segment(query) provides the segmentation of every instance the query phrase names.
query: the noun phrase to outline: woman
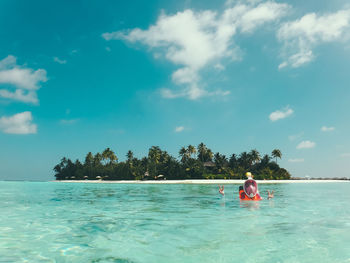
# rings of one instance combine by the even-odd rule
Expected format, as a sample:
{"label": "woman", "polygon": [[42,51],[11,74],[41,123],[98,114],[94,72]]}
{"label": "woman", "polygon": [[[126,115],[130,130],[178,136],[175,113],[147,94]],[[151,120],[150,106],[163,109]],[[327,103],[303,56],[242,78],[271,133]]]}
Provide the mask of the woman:
{"label": "woman", "polygon": [[[256,181],[253,178],[253,176],[251,172],[247,172],[246,175],[247,179],[242,186],[239,187],[239,196],[240,200],[254,201],[258,201],[262,200],[262,198],[259,193],[258,189],[258,185]],[[274,196],[274,191],[269,192],[271,191],[268,190],[268,200],[272,199]],[[224,196],[224,185],[220,186],[219,184],[219,193]]]}
{"label": "woman", "polygon": [[253,175],[249,172],[246,173],[247,180],[244,183],[242,188],[242,185],[239,189],[239,196],[240,200],[253,201],[258,201],[262,200],[258,190],[258,186],[257,182],[253,179]]}

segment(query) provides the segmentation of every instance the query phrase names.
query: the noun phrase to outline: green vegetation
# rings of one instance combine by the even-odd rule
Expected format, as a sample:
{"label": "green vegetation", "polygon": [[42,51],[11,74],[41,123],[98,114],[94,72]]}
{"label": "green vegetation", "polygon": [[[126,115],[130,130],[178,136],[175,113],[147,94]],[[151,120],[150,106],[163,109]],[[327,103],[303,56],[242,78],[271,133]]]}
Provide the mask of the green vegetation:
{"label": "green vegetation", "polygon": [[[125,162],[119,162],[115,153],[109,147],[102,152],[94,155],[90,152],[86,155],[84,163],[81,163],[78,159],[74,162],[64,157],[54,168],[56,180],[131,180],[166,179],[170,180],[183,179],[244,179],[247,171],[253,172],[255,179],[290,179],[291,176],[287,170],[278,166],[277,162],[277,158],[282,158],[281,151],[277,149],[273,150],[271,156],[266,154],[262,158],[258,151],[254,149],[249,152],[243,152],[239,155],[233,154],[228,158],[224,155],[218,152],[214,154],[204,143],[200,143],[196,148],[191,145],[181,148],[179,152],[179,160],[161,149],[157,146],[153,146],[149,149],[148,156],[140,159],[134,157],[133,151],[127,151]],[[274,157],[276,161],[272,161]]]}

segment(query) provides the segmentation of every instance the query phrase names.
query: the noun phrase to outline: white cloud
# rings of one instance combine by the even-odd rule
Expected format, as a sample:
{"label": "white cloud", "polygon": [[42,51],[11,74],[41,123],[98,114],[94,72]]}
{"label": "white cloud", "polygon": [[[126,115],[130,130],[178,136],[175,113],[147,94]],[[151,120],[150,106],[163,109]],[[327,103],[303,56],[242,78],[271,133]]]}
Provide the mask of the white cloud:
{"label": "white cloud", "polygon": [[175,132],[178,132],[176,133],[184,131],[185,127],[183,126],[179,126],[175,128]]}
{"label": "white cloud", "polygon": [[170,99],[188,96],[190,99],[194,99],[205,96],[220,96],[222,97],[227,96],[232,92],[225,90],[227,91],[218,90],[211,92],[209,92],[206,90],[198,88],[195,84],[184,90],[185,91],[177,92],[173,92],[172,90],[168,89],[162,89],[160,90],[162,97]]}
{"label": "white cloud", "polygon": [[34,103],[38,103],[37,94],[37,90],[40,89],[40,82],[47,82],[46,71],[43,69],[34,70],[30,68],[21,67],[16,64],[16,58],[10,55],[9,56],[0,61],[0,84],[6,85],[10,85],[12,87],[5,89],[0,89],[0,97],[16,100],[24,102]]}
{"label": "white cloud", "polygon": [[314,148],[316,145],[316,143],[308,140],[304,141],[302,141],[302,142],[298,144],[296,148],[299,149],[305,149]]}
{"label": "white cloud", "polygon": [[15,134],[32,134],[37,133],[37,125],[32,123],[32,116],[31,112],[27,111],[25,112],[19,113],[12,116],[6,117],[4,116],[0,118],[0,131],[1,129],[4,133]]}
{"label": "white cloud", "polygon": [[7,56],[7,57],[0,61],[0,70],[3,70],[9,68],[7,67],[11,67],[16,64],[16,58],[14,56],[10,55]]}
{"label": "white cloud", "polygon": [[226,8],[222,14],[209,10],[197,12],[189,9],[177,13],[172,15],[161,14],[156,23],[145,30],[137,28],[124,32],[119,31],[108,33],[102,35],[105,40],[122,39],[132,43],[139,42],[150,47],[156,55],[162,54],[165,58],[180,67],[172,73],[172,79],[175,84],[183,86],[180,90],[174,91],[166,90],[161,93],[167,98],[186,97],[193,100],[204,96],[219,95],[215,92],[209,92],[202,88],[200,71],[208,66],[220,65],[220,61],[224,59],[239,60],[241,56],[239,47],[234,43],[233,39],[238,33],[245,34],[253,32],[256,28],[263,25],[268,22],[275,21],[284,15],[289,8],[288,4],[281,4],[269,1],[264,3],[244,4],[237,3],[235,6]]}
{"label": "white cloud", "polygon": [[286,13],[289,8],[288,4],[281,4],[268,1],[269,2],[261,3],[253,8],[247,7],[249,6],[240,5],[236,8],[231,9],[232,14],[234,15],[234,19],[238,21],[239,26],[241,27],[241,31],[246,32],[251,32],[259,26],[263,25],[264,23],[272,21],[277,19],[286,14]]}
{"label": "white cloud", "polygon": [[288,162],[295,163],[305,162],[303,161],[305,160],[301,158],[298,158],[294,159],[289,159]]}
{"label": "white cloud", "polygon": [[277,110],[273,112],[269,115],[270,120],[274,122],[275,121],[286,118],[292,115],[294,111],[288,106],[281,110]]}
{"label": "white cloud", "polygon": [[331,127],[323,126],[322,128],[321,126],[321,131],[326,132],[330,132],[335,130],[335,127]]}
{"label": "white cloud", "polygon": [[[26,68],[22,68],[16,67],[18,66],[14,64],[11,66],[8,65],[8,68],[3,68],[0,72],[0,83],[3,84],[10,84],[22,89],[31,90],[35,90],[39,89],[38,83],[42,81],[44,82],[47,80],[46,77],[46,71],[42,69],[39,69],[35,71],[31,69]],[[2,62],[1,60],[0,63]]]}
{"label": "white cloud", "polygon": [[309,13],[297,20],[285,23],[279,28],[277,35],[278,39],[284,44],[282,55],[286,60],[279,65],[279,69],[290,66],[294,68],[299,67],[313,60],[315,56],[313,52],[313,48],[323,43],[338,41],[342,41],[349,32],[350,26],[350,9],[346,9],[330,14],[320,15],[313,13]]}
{"label": "white cloud", "polygon": [[54,62],[56,62],[60,64],[66,64],[67,62],[67,60],[63,60],[57,57],[55,57],[53,58]]}
{"label": "white cloud", "polygon": [[278,67],[278,69],[281,69],[289,65],[288,64],[287,62],[282,62]]}
{"label": "white cloud", "polygon": [[0,97],[16,100],[24,102],[32,103],[34,104],[38,103],[37,93],[34,91],[26,91],[22,89],[17,89],[13,92],[3,89],[1,90],[0,91]]}

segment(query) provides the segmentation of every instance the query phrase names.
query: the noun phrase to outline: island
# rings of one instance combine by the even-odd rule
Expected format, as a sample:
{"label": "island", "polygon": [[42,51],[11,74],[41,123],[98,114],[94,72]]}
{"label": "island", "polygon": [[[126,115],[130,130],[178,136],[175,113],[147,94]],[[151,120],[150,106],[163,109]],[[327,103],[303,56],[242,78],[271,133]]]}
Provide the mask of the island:
{"label": "island", "polygon": [[157,146],[153,146],[148,150],[148,155],[139,159],[135,157],[132,151],[127,152],[125,161],[119,162],[115,152],[108,147],[101,153],[92,154],[88,152],[83,163],[79,160],[73,161],[69,158],[63,157],[60,162],[54,168],[55,176],[56,180],[108,180],[112,181],[119,180],[177,180],[200,179],[241,179],[245,178],[245,173],[249,171],[254,174],[254,178],[260,180],[286,180],[291,179],[291,175],[286,169],[282,168],[278,165],[277,160],[282,158],[282,152],[278,149],[274,149],[270,155],[266,154],[262,156],[255,148],[249,152],[243,152],[238,155],[233,153],[227,158],[225,155],[218,152],[214,154],[204,143],[200,143],[197,147],[190,145],[183,147],[179,150],[179,158],[173,157],[166,151]]}

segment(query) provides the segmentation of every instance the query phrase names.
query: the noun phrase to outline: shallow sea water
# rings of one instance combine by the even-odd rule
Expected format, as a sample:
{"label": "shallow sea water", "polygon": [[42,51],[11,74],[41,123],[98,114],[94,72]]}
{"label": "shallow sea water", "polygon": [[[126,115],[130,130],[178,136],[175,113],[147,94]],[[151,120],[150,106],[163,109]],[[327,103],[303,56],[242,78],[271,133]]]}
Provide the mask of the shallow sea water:
{"label": "shallow sea water", "polygon": [[266,197],[266,189],[275,190],[275,199],[258,202],[240,202],[238,198],[238,185],[226,185],[225,189],[226,197],[219,197],[217,185],[163,185],[58,183],[52,182],[0,182],[0,262],[116,262],[120,263],[153,262],[198,262],[202,263],[209,262],[350,262],[350,182],[337,183],[283,184],[259,185],[261,196]]}

